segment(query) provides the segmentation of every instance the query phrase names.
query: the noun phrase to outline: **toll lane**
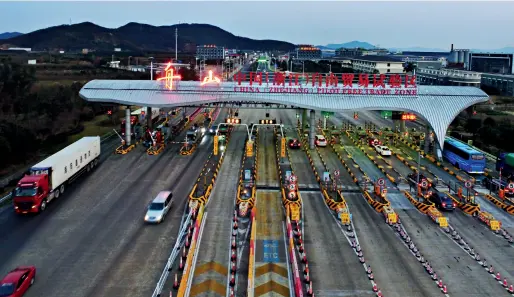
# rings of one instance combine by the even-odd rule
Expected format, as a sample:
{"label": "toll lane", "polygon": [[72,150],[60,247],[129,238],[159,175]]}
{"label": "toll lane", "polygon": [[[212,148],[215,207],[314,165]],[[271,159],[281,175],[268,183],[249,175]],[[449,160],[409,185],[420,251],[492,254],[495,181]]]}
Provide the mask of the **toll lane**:
{"label": "toll lane", "polygon": [[[207,158],[206,143],[194,158],[180,158],[177,153],[179,148],[173,146],[158,156],[149,156],[145,153],[133,151],[126,155],[111,155],[91,174],[67,189],[66,193],[60,200],[50,204],[45,213],[34,217],[14,217],[20,223],[3,236],[0,253],[11,256],[0,260],[0,273],[4,273],[8,270],[23,263],[32,264],[38,266],[38,279],[33,290],[29,290],[26,296],[96,296],[137,294],[138,295],[151,294],[164,263],[174,242],[187,193],[202,166],[203,158]],[[147,204],[159,191],[172,189],[177,202],[164,223],[158,226],[146,226],[143,222]]]}
{"label": "toll lane", "polygon": [[514,279],[514,266],[511,264],[514,263],[514,246],[510,244],[500,235],[495,234],[484,224],[480,222],[475,218],[469,216],[457,210],[451,213],[442,213],[449,217],[449,223],[461,233],[466,242],[479,254],[481,259],[485,259],[489,265],[492,265],[495,271],[500,272],[502,279],[506,277],[509,282]]}
{"label": "toll lane", "polygon": [[244,149],[244,143],[247,134],[242,127],[235,127],[231,134],[231,138],[225,153],[225,157],[214,187],[208,202],[205,215],[206,221],[201,239],[196,262],[189,296],[226,296],[227,290],[227,284],[229,269],[229,260],[232,218],[235,208],[235,203],[237,188],[237,183],[241,161]]}
{"label": "toll lane", "polygon": [[[301,144],[301,138],[296,128],[296,120],[293,113],[288,111],[279,111],[279,116],[281,120],[283,120],[287,134],[286,133],[287,140],[292,139],[296,139],[300,140],[301,147],[295,148],[288,147],[288,152],[290,160],[294,169],[295,174],[298,178],[299,184],[299,188],[318,188],[319,186],[313,173],[308,159],[304,151],[307,147],[306,148],[302,142]],[[286,143],[288,145],[287,141]]]}
{"label": "toll lane", "polygon": [[444,232],[426,216],[422,216],[417,210],[400,210],[399,214],[403,225],[409,233],[414,242],[425,242],[419,245],[420,252],[431,265],[439,276],[447,286],[450,296],[471,296],[507,296],[506,291],[480,266],[459,246],[444,234]]}
{"label": "toll lane", "polygon": [[284,216],[280,194],[278,191],[268,191],[258,190],[256,202],[257,211],[256,216],[257,227],[256,236],[255,266],[254,283],[254,296],[281,296],[288,297],[290,293],[288,274],[288,263],[285,243],[284,224]]}
{"label": "toll lane", "polygon": [[424,296],[428,297],[439,296],[440,292],[428,276],[417,260],[412,256],[407,248],[388,225],[385,224],[382,215],[377,213],[369,205],[361,194],[347,194],[345,197],[353,216],[353,222],[358,235],[360,244],[366,257],[366,261],[371,267],[376,281],[384,296],[408,297],[419,297]]}
{"label": "toll lane", "polygon": [[279,187],[279,180],[277,167],[276,160],[275,143],[274,139],[273,130],[266,127],[259,127],[258,136],[258,145],[257,160],[258,164],[257,169],[257,187],[265,186],[272,187]]}
{"label": "toll lane", "polygon": [[372,296],[372,292],[370,287],[370,283],[366,275],[362,270],[362,266],[355,255],[353,250],[348,243],[337,222],[327,208],[320,193],[303,193],[302,197],[304,208],[304,241],[305,249],[308,253],[309,265],[311,279],[315,287],[314,292],[315,296],[325,297],[338,296]]}
{"label": "toll lane", "polygon": [[[494,218],[502,222],[503,226],[512,234],[514,231],[514,217],[508,213],[494,205],[493,203],[479,195],[475,196],[476,203],[480,204],[482,210],[492,214]],[[429,170],[443,180],[447,185],[449,181],[454,185],[457,184],[463,187],[463,194],[466,195],[466,190],[461,183],[456,177],[451,175],[435,164],[425,158],[421,158],[421,165]],[[414,160],[414,156],[417,156],[418,153],[407,147],[403,146],[402,152],[403,152],[406,158],[410,158]]]}

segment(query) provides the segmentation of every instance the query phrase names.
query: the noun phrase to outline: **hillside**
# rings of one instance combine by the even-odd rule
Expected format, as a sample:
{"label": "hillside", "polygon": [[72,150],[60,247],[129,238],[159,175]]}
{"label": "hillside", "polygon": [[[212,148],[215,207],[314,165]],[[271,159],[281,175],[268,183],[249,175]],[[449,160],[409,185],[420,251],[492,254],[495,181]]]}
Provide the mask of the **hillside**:
{"label": "hillside", "polygon": [[5,33],[0,33],[0,40],[11,38],[22,35],[24,33],[14,32],[3,32]]}
{"label": "hillside", "polygon": [[112,50],[116,47],[126,50],[142,50],[175,51],[175,28],[179,29],[178,45],[179,51],[194,50],[194,45],[213,44],[230,48],[264,50],[290,50],[294,48],[293,44],[281,41],[271,40],[256,40],[234,35],[218,27],[207,24],[183,24],[167,26],[157,26],[135,23],[129,23],[121,27],[113,29],[105,28],[89,22],[70,25],[62,25],[39,30],[2,41],[2,43],[23,47],[29,47],[35,50],[54,50],[61,49],[67,51],[80,50],[84,48],[99,50]]}
{"label": "hillside", "polygon": [[356,41],[352,41],[350,42],[338,44],[328,44],[324,46],[317,46],[324,49],[331,49],[333,50],[341,48],[358,48],[371,49],[375,48],[375,46],[367,42]]}

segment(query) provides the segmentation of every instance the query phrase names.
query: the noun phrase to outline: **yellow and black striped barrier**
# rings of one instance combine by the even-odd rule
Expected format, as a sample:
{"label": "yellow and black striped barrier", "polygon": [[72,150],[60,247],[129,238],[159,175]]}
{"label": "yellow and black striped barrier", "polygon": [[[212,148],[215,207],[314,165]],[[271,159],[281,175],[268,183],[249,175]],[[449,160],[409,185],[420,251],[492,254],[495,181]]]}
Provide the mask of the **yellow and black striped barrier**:
{"label": "yellow and black striped barrier", "polygon": [[434,203],[424,201],[422,202],[416,200],[408,191],[404,191],[404,194],[413,205],[420,211],[426,215],[429,209],[429,208],[434,206]]}
{"label": "yellow and black striped barrier", "polygon": [[116,154],[120,154],[122,155],[126,154],[132,150],[136,146],[133,144],[129,145],[131,146],[120,145],[120,146],[116,148],[115,152]]}
{"label": "yellow and black striped barrier", "polygon": [[472,215],[477,215],[481,210],[480,211],[480,206],[479,204],[465,203],[461,202],[460,200],[456,198],[448,192],[443,192],[454,201],[460,209],[467,214]]}
{"label": "yellow and black striped barrier", "polygon": [[495,205],[509,213],[509,214],[514,215],[514,205],[510,205],[503,202],[498,199],[492,195],[486,194],[484,197],[495,204]]}
{"label": "yellow and black striped barrier", "polygon": [[164,149],[165,147],[164,143],[160,143],[162,144],[158,144],[155,148],[154,146],[149,146],[151,147],[147,149],[147,154],[150,155],[157,155],[161,153]]}

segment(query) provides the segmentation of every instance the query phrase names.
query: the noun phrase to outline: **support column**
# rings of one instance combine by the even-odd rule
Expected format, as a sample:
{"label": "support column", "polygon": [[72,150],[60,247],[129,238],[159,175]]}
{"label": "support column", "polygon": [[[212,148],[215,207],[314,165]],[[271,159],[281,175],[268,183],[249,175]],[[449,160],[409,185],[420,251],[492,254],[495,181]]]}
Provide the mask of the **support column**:
{"label": "support column", "polygon": [[127,146],[131,145],[131,135],[132,131],[131,122],[131,111],[129,106],[128,105],[125,111],[125,141]]}
{"label": "support column", "polygon": [[431,131],[430,126],[428,123],[425,127],[426,128],[425,131],[424,147],[424,151],[427,155],[429,153],[430,143],[430,135]]}
{"label": "support column", "polygon": [[302,124],[301,131],[303,132],[306,126],[307,126],[308,120],[308,114],[307,109],[303,109],[302,112]]}
{"label": "support column", "polygon": [[152,131],[152,109],[151,107],[147,107],[146,110],[147,122],[147,126],[150,131]]}
{"label": "support column", "polygon": [[185,107],[183,107],[182,110],[183,111],[182,116],[184,120],[186,117],[187,111],[186,113],[187,108]]}
{"label": "support column", "polygon": [[405,121],[401,120],[400,121],[400,131],[403,132],[401,133],[406,132],[406,126]]}
{"label": "support column", "polygon": [[312,110],[310,112],[310,126],[309,141],[309,145],[310,149],[314,149],[315,147],[315,131],[316,127],[315,120],[315,112],[316,111]]}

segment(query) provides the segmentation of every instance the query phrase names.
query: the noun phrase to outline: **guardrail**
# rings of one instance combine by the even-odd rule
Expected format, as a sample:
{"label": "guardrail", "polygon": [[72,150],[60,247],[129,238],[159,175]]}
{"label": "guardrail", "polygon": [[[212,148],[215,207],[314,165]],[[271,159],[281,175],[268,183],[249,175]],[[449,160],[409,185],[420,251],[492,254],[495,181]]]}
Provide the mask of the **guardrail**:
{"label": "guardrail", "polygon": [[157,297],[162,293],[162,289],[167,279],[171,269],[170,269],[180,252],[180,247],[183,240],[183,237],[187,234],[186,231],[188,227],[192,214],[190,211],[187,217],[183,224],[182,228],[179,233],[177,240],[163,271],[155,289],[151,297]]}
{"label": "guardrail", "polygon": [[[489,161],[493,161],[496,162],[497,158],[497,157],[491,154],[481,150],[474,146],[471,146],[471,147],[480,152],[484,154]],[[456,138],[449,136],[445,136],[451,139],[462,143],[468,145],[467,143],[460,140]]]}

